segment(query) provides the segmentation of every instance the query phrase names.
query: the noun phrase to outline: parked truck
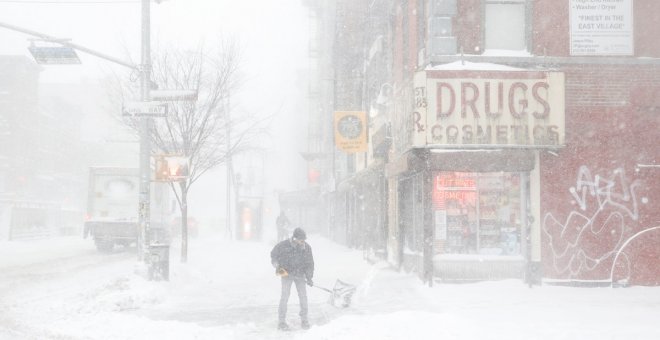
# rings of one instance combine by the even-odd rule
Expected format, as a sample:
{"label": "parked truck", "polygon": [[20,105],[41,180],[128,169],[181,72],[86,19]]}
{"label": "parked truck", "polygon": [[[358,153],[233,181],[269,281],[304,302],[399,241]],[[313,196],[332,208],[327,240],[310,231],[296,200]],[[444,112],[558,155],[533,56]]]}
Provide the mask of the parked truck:
{"label": "parked truck", "polygon": [[103,167],[92,167],[89,172],[87,212],[84,228],[84,237],[92,236],[98,250],[103,251],[111,251],[115,244],[129,246],[137,242],[138,229],[139,170],[135,168]]}
{"label": "parked truck", "polygon": [[[115,245],[130,246],[137,243],[139,234],[138,206],[139,200],[139,169],[135,168],[111,167],[91,167],[89,171],[87,214],[84,229],[84,237],[92,237],[99,251],[110,252]],[[158,242],[168,242],[169,232],[169,225],[175,206],[170,198],[169,189],[161,183],[152,184],[150,205],[151,209],[151,238],[158,238]]]}

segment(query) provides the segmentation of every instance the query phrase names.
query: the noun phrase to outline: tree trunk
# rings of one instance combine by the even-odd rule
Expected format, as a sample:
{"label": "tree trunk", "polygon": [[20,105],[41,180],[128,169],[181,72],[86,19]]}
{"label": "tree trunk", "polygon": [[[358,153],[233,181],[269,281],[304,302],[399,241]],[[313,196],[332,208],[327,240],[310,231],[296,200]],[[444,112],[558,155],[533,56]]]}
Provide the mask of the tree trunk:
{"label": "tree trunk", "polygon": [[187,183],[184,181],[180,183],[181,189],[181,242],[181,263],[187,263],[188,234],[187,211]]}

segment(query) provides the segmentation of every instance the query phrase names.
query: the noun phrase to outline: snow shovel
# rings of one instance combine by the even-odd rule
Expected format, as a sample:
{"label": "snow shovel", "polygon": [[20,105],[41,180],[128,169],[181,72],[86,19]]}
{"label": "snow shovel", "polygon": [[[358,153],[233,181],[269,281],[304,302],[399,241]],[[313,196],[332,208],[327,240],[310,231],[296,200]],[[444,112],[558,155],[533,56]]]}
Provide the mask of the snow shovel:
{"label": "snow shovel", "polygon": [[356,290],[356,286],[346,283],[340,280],[337,280],[333,289],[331,291],[330,289],[315,285],[313,286],[325,291],[331,293],[329,301],[330,304],[336,307],[340,307],[345,308],[350,306],[352,296]]}

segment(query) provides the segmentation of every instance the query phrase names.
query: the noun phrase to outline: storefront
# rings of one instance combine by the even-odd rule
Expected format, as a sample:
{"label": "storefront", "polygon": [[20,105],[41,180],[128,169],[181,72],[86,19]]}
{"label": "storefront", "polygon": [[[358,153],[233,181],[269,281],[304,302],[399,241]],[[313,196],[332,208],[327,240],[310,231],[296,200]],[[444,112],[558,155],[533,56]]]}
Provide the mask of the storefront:
{"label": "storefront", "polygon": [[396,197],[392,207],[397,224],[389,234],[398,241],[390,245],[390,260],[405,270],[419,273],[423,280],[463,281],[505,278],[523,278],[526,267],[535,268],[539,266],[532,257],[532,247],[539,248],[540,244],[532,241],[532,194],[530,178],[537,176],[535,150],[510,150],[502,149],[461,151],[429,148],[413,150],[405,158],[405,170],[398,172],[391,166],[389,173]]}
{"label": "storefront", "polygon": [[390,239],[397,239],[389,244],[390,261],[407,270],[419,273],[425,282],[441,281],[463,281],[527,277],[531,280],[539,280],[540,256],[540,180],[539,151],[560,149],[564,142],[564,86],[562,73],[529,71],[490,65],[494,70],[454,70],[455,65],[444,65],[438,68],[421,72],[416,76],[413,102],[411,146],[388,165],[386,173],[391,187],[390,198],[394,201],[390,207]]}
{"label": "storefront", "polygon": [[436,228],[434,249],[436,254],[450,253],[455,254],[478,254],[520,256],[524,234],[521,217],[527,214],[523,209],[522,199],[521,180],[522,174],[517,172],[506,172],[486,173],[441,171],[433,174],[433,214]]}
{"label": "storefront", "polygon": [[509,278],[523,278],[527,264],[531,266],[530,217],[534,215],[531,210],[530,179],[536,167],[534,150],[478,150],[459,152],[449,152],[441,150],[430,150],[431,202],[433,233],[433,272],[435,277],[447,281],[455,281]]}

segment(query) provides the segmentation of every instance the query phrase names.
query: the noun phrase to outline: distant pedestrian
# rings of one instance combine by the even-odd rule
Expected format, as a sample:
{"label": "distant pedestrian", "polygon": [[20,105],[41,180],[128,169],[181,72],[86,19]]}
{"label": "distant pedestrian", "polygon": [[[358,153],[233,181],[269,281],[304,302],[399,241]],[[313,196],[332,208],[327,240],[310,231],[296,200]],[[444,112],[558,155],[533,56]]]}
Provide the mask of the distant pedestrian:
{"label": "distant pedestrian", "polygon": [[301,326],[304,330],[309,328],[307,297],[305,283],[311,287],[313,285],[314,261],[311,247],[306,241],[306,234],[304,230],[300,228],[295,228],[292,238],[277,243],[271,252],[271,262],[276,269],[276,274],[281,277],[281,297],[279,305],[278,314],[279,321],[278,325],[278,329],[288,331],[289,327],[286,321],[287,306],[290,294],[292,284],[295,283],[296,288],[300,305],[300,310]]}
{"label": "distant pedestrian", "polygon": [[289,220],[286,216],[283,210],[282,210],[276,220],[277,232],[277,242],[282,241],[288,238],[289,237],[288,233],[290,225],[290,221]]}

